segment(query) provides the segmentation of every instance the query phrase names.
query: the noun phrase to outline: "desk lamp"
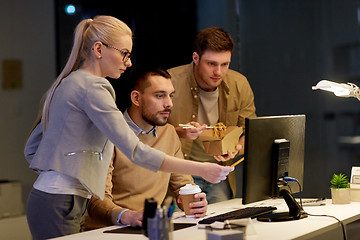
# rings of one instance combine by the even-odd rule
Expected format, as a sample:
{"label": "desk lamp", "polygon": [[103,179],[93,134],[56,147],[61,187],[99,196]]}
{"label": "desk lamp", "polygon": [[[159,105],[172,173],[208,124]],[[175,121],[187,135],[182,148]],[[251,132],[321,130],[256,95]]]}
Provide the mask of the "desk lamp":
{"label": "desk lamp", "polygon": [[359,87],[352,83],[337,83],[330,81],[326,80],[322,80],[317,83],[317,85],[312,87],[313,91],[318,89],[333,92],[336,96],[341,97],[356,97],[360,102],[360,92]]}

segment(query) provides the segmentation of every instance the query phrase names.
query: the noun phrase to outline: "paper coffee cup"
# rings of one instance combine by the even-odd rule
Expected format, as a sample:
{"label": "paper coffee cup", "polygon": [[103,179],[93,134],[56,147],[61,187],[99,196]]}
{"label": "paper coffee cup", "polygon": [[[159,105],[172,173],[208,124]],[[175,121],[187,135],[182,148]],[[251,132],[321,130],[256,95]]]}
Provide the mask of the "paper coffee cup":
{"label": "paper coffee cup", "polygon": [[186,184],[185,186],[181,187],[179,192],[181,200],[182,200],[184,210],[186,217],[195,217],[194,215],[190,213],[189,203],[191,202],[200,201],[200,199],[195,199],[194,196],[196,193],[200,193],[201,191],[200,187],[198,185]]}

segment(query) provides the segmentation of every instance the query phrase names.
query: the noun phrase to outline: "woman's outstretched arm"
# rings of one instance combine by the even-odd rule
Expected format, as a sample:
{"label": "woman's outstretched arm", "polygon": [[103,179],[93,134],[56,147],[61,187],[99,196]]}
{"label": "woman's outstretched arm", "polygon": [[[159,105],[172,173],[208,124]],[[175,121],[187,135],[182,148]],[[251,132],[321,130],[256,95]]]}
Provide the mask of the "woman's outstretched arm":
{"label": "woman's outstretched arm", "polygon": [[164,160],[159,169],[160,171],[178,173],[199,176],[212,183],[218,183],[223,180],[225,180],[227,176],[230,172],[234,170],[234,167],[226,166],[222,166],[215,163],[202,162],[198,162],[190,160],[182,159],[167,155],[166,154]]}

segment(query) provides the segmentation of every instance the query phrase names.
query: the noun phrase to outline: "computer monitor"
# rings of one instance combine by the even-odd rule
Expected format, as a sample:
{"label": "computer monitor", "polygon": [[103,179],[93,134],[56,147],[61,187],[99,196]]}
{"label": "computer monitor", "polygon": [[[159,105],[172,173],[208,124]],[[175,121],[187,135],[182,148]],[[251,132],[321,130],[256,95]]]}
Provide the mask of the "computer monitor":
{"label": "computer monitor", "polygon": [[[305,115],[285,115],[283,116],[272,116],[247,118],[245,122],[245,149],[243,183],[243,188],[242,203],[246,204],[271,198],[279,197],[280,188],[278,188],[277,182],[279,177],[284,176],[292,177],[297,179],[301,185],[303,181],[304,159],[305,131]],[[300,188],[296,182],[288,182],[293,193],[298,192]],[[288,185],[286,188],[289,189]]]}

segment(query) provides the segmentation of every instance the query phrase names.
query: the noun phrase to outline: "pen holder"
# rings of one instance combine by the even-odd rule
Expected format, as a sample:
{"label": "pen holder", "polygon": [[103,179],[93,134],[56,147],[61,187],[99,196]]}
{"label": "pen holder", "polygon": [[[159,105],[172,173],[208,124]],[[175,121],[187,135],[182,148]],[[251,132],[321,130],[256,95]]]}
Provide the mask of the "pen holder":
{"label": "pen holder", "polygon": [[156,217],[152,218],[148,218],[148,234],[149,240],[172,240],[173,224],[172,219],[167,217],[163,218],[159,218]]}

